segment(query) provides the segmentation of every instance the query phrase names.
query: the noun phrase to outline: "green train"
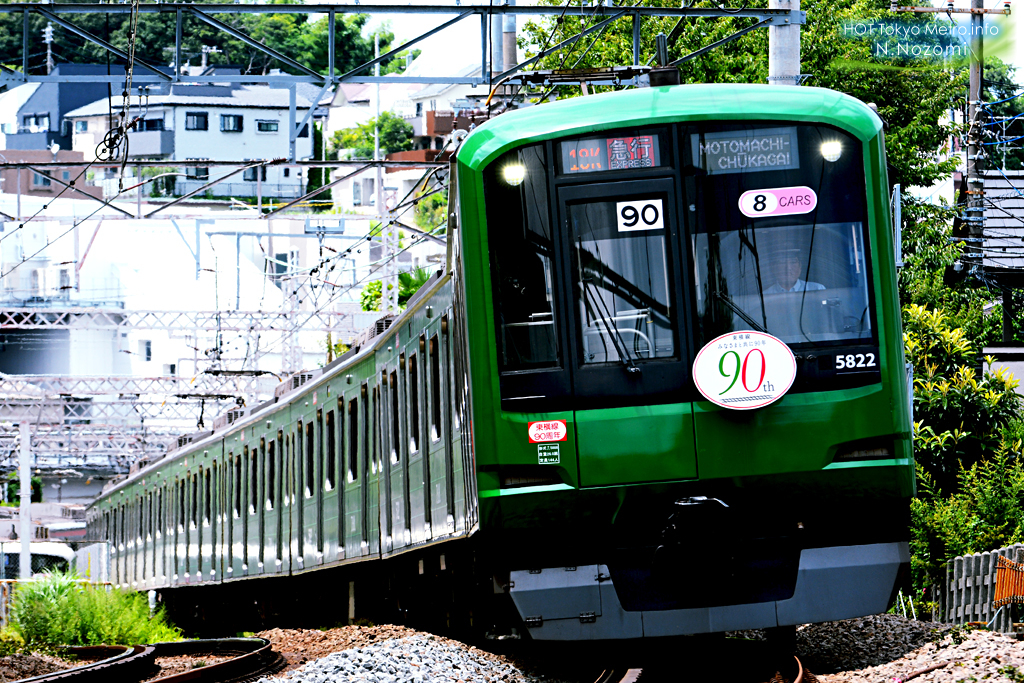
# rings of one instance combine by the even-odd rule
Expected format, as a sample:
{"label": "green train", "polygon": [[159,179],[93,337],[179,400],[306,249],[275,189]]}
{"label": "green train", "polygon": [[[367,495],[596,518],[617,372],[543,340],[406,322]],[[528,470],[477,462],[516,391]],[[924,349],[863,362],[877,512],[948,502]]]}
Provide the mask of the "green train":
{"label": "green train", "polygon": [[877,613],[886,609],[909,568],[909,501],[914,492],[911,399],[902,345],[882,121],[868,105],[828,89],[747,85],[684,85],[634,89],[521,109],[487,121],[464,138],[451,167],[447,261],[396,318],[368,332],[342,357],[319,370],[290,377],[273,401],[229,414],[213,432],[193,435],[177,450],[109,487],[87,512],[93,538],[109,539],[112,582],[173,600],[196,586],[229,589],[257,601],[294,592],[293,599],[349,606],[350,619],[372,601],[389,601],[394,614],[439,611],[450,626],[463,613],[479,629],[508,623],[541,640],[622,639],[777,627]]}

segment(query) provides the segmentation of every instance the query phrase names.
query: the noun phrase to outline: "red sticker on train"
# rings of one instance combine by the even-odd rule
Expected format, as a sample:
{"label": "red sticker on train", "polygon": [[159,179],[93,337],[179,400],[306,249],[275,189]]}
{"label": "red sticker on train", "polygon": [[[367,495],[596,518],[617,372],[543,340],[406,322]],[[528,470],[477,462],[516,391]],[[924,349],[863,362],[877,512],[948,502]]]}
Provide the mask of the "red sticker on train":
{"label": "red sticker on train", "polygon": [[561,420],[551,420],[549,421],[530,422],[528,426],[528,434],[530,443],[540,443],[566,441],[568,436],[568,431],[566,422]]}

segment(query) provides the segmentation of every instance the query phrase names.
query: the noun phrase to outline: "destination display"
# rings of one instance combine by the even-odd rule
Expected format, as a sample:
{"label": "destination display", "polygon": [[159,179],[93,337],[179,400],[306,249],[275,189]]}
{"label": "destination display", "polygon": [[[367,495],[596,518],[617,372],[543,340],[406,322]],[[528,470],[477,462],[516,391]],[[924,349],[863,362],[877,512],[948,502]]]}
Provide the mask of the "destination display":
{"label": "destination display", "polygon": [[693,162],[696,167],[705,169],[711,175],[793,169],[799,169],[799,158],[796,126],[765,129],[718,132],[692,135]]}
{"label": "destination display", "polygon": [[634,136],[605,138],[594,138],[562,141],[560,145],[563,173],[570,174],[635,169],[655,168],[661,166],[659,136],[655,134]]}

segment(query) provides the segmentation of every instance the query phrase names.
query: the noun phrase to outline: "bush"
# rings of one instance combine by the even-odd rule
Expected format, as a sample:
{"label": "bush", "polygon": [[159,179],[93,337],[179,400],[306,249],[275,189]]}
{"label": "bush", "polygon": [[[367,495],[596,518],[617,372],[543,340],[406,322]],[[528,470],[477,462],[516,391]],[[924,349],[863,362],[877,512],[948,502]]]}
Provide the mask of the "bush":
{"label": "bush", "polygon": [[918,497],[911,501],[911,564],[915,588],[941,584],[945,577],[945,564],[957,556],[991,550],[1024,541],[1024,464],[1020,457],[1021,442],[1019,438],[1020,424],[1016,423],[1003,431],[1001,446],[995,454],[968,467],[961,467],[958,476],[958,491],[946,496],[935,484],[934,478],[919,463],[917,469]]}
{"label": "bush", "polygon": [[46,573],[42,579],[19,585],[12,598],[11,611],[11,629],[25,641],[27,648],[47,648],[59,645],[124,645],[181,640],[180,631],[168,624],[162,608],[151,616],[146,598],[143,594],[82,584],[74,573]]}
{"label": "bush", "polygon": [[1001,448],[1003,432],[1019,419],[1021,398],[1013,391],[1019,382],[1003,370],[985,373],[979,378],[975,369],[976,357],[973,346],[961,328],[953,328],[942,310],[912,304],[904,308],[904,336],[906,356],[914,368],[915,459],[937,488],[950,494],[958,489],[960,468],[969,469]]}

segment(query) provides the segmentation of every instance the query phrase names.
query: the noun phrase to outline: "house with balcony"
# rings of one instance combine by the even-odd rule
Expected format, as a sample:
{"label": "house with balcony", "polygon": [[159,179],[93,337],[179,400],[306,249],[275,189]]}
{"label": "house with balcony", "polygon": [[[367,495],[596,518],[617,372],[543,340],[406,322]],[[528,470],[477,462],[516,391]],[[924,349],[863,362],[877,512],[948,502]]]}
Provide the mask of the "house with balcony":
{"label": "house with balcony", "polygon": [[[72,146],[72,134],[69,124],[65,123],[65,114],[108,95],[108,85],[103,82],[47,82],[23,84],[0,95],[0,127],[3,137],[3,148],[9,150],[40,150],[49,149],[56,143],[63,150],[70,150]],[[65,64],[56,64],[50,76],[80,77],[87,76],[124,76],[123,67],[103,64]],[[143,67],[137,67],[135,73],[151,73]]]}
{"label": "house with balcony", "polygon": [[[133,104],[131,115],[144,117],[139,126],[128,134],[128,160],[167,160],[170,168],[176,160],[200,161],[210,159],[243,161],[289,157],[289,94],[287,89],[238,84],[169,84],[152,87],[141,108]],[[209,194],[215,196],[255,196],[289,198],[301,196],[305,191],[305,175],[301,168],[276,165],[250,169],[210,188]],[[66,117],[73,129],[72,146],[89,160],[95,159],[95,149],[110,129],[109,107],[118,103],[105,97],[67,113]],[[175,178],[172,194],[179,195],[188,193],[236,170],[230,167],[189,166],[177,169],[183,174]],[[309,159],[313,154],[313,138],[310,133],[311,125],[306,124],[296,138],[296,160]],[[301,120],[312,104],[312,96],[303,88],[297,95],[297,122]]]}

